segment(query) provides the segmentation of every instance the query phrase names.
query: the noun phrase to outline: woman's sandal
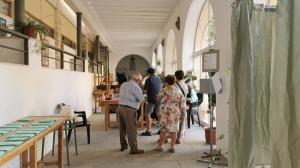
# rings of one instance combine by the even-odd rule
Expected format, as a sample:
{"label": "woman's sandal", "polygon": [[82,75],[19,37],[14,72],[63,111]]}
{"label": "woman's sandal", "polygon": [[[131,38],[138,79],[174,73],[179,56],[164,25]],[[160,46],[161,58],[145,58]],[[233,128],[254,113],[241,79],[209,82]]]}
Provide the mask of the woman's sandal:
{"label": "woman's sandal", "polygon": [[[166,138],[164,143],[168,143],[168,138],[167,140]],[[158,144],[160,141],[160,139],[158,139],[157,142]]]}
{"label": "woman's sandal", "polygon": [[175,153],[175,149],[173,148],[169,148],[168,151],[172,153]]}
{"label": "woman's sandal", "polygon": [[162,152],[163,152],[163,148],[161,147],[162,148],[157,148],[153,149],[153,151]]}

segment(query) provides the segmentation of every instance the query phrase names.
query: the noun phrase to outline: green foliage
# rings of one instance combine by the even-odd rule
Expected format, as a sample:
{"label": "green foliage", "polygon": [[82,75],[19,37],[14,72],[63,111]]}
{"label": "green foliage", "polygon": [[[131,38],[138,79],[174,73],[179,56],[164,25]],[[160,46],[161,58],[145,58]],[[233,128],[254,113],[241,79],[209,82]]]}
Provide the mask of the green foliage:
{"label": "green foliage", "polygon": [[46,28],[48,27],[42,24],[37,21],[36,21],[30,17],[29,16],[26,20],[26,22],[24,26],[24,28],[29,27],[30,27],[34,28],[37,33],[39,34],[40,40],[43,44],[43,42],[46,36],[49,32],[48,28]]}
{"label": "green foliage", "polygon": [[185,83],[189,84],[192,83],[193,85],[193,81],[197,80],[197,78],[194,74],[193,71],[187,71],[185,77],[184,75]]}
{"label": "green foliage", "polygon": [[157,60],[157,65],[160,66],[161,65],[161,61],[159,60]]}
{"label": "green foliage", "polygon": [[161,80],[163,84],[165,80],[165,73],[163,71],[159,74],[158,75],[158,76]]}
{"label": "green foliage", "polygon": [[216,44],[216,30],[215,21],[213,21],[215,20],[211,21],[207,24],[209,24],[208,27],[209,25],[208,40],[208,46],[212,46],[212,45]]}

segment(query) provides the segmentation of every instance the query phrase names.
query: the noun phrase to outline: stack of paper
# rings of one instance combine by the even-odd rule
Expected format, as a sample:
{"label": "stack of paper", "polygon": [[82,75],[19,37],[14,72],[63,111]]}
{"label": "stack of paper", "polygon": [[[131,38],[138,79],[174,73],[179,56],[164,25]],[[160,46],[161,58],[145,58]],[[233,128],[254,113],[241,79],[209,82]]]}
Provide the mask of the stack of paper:
{"label": "stack of paper", "polygon": [[0,146],[0,151],[5,152],[7,152],[15,148],[15,146]]}
{"label": "stack of paper", "polygon": [[17,146],[22,144],[24,142],[22,141],[15,141],[5,140],[7,141],[0,142],[0,147],[4,147],[3,146],[5,147],[10,146]]}
{"label": "stack of paper", "polygon": [[29,136],[10,136],[12,137],[8,137],[7,140],[12,141],[23,141],[23,142],[30,138]]}
{"label": "stack of paper", "polygon": [[6,130],[1,130],[0,128],[0,136],[2,136],[8,133],[10,131]]}
{"label": "stack of paper", "polygon": [[24,118],[16,121],[19,122],[26,122],[24,123],[28,122],[32,122],[33,120],[29,118]]}
{"label": "stack of paper", "polygon": [[0,151],[0,156],[1,158],[4,154],[5,156],[6,151]]}

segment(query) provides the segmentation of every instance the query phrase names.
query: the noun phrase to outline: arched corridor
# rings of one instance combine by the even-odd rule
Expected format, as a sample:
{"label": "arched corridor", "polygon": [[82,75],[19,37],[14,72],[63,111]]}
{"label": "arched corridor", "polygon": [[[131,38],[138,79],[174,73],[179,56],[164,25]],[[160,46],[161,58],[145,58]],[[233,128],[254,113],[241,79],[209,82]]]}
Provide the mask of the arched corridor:
{"label": "arched corridor", "polygon": [[[300,167],[298,154],[300,150],[299,116],[300,106],[296,103],[300,98],[299,72],[300,62],[299,56],[300,30],[300,0],[294,0],[109,0],[0,0],[0,168],[63,166],[94,168],[118,168],[179,167],[183,168],[210,167],[203,162],[202,154],[213,152],[217,155],[215,163],[212,167],[223,168],[296,168]],[[56,160],[52,162],[52,147],[58,150],[53,153]],[[90,137],[91,144],[86,143]]]}

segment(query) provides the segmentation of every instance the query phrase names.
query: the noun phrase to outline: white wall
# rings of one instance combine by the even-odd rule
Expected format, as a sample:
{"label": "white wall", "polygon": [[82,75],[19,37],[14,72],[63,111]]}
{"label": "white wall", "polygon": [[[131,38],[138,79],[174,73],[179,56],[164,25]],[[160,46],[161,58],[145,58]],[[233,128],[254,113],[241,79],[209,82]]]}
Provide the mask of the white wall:
{"label": "white wall", "polygon": [[[0,110],[0,125],[8,123],[29,115],[50,115],[54,114],[54,109],[58,103],[64,103],[75,106],[75,110],[85,110],[88,116],[92,115],[93,100],[92,96],[93,84],[93,74],[86,72],[76,72],[64,70],[41,68],[41,58],[40,53],[32,53],[31,51],[29,59],[29,66],[4,63],[0,63]],[[14,168],[18,167],[19,161],[18,157],[0,168]],[[47,138],[46,143],[45,153],[51,149],[52,140],[52,136]],[[36,41],[30,40],[30,47]],[[40,152],[38,152],[38,156],[40,156]]]}
{"label": "white wall", "polygon": [[216,49],[220,49],[220,69],[218,74],[222,81],[222,93],[217,95],[217,137],[224,134],[224,139],[217,141],[217,147],[223,150],[224,153],[227,153],[229,148],[229,108],[230,86],[230,71],[232,54],[231,37],[231,18],[232,6],[231,8],[232,1],[224,0],[211,0],[214,15],[216,22],[216,31],[217,37],[216,35],[217,40]]}

